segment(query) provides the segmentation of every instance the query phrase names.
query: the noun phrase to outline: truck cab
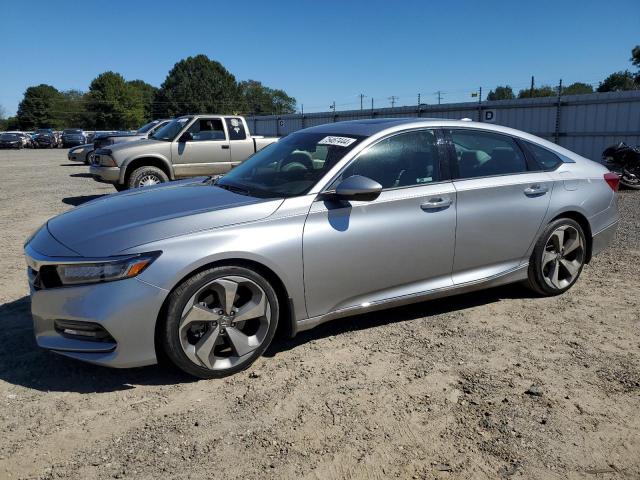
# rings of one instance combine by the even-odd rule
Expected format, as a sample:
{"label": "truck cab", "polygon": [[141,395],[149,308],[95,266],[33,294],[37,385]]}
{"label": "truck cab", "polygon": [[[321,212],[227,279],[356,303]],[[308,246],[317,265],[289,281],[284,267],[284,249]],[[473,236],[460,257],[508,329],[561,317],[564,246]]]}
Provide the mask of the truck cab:
{"label": "truck cab", "polygon": [[94,154],[90,172],[96,181],[111,183],[119,190],[157,184],[176,179],[207,175],[217,175],[224,174],[262,148],[276,141],[277,138],[254,137],[250,135],[246,120],[240,116],[210,115],[205,114],[178,117],[159,129],[147,139],[112,145],[108,148],[97,149]]}

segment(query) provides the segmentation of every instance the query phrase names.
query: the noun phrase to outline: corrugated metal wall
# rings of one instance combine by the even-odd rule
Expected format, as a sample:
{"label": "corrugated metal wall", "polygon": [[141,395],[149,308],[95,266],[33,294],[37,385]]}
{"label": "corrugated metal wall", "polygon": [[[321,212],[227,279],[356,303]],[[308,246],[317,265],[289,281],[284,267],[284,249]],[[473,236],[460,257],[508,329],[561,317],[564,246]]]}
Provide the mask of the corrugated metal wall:
{"label": "corrugated metal wall", "polygon": [[478,120],[480,115],[486,121],[519,129],[558,143],[563,146],[585,157],[599,160],[605,147],[620,141],[633,145],[640,144],[640,91],[624,91],[570,96],[484,102],[480,105],[474,102],[453,104],[416,106],[317,113],[273,116],[248,117],[247,121],[254,135],[270,135],[283,136],[300,129],[327,123],[365,118],[396,117],[423,117],[456,119],[467,118]]}

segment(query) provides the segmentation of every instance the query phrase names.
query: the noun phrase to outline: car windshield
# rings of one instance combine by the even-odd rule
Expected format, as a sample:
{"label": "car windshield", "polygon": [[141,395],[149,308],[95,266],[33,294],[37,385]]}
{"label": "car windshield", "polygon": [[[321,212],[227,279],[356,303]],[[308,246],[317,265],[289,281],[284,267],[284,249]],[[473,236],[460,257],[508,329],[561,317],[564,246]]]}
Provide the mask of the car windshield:
{"label": "car windshield", "polygon": [[325,133],[307,133],[299,132],[288,136],[256,153],[247,160],[216,181],[215,185],[238,193],[265,198],[283,198],[306,194],[319,180],[365,137],[345,134],[333,135]]}
{"label": "car windshield", "polygon": [[65,129],[63,132],[63,134],[81,134],[82,132],[82,130],[78,129]]}
{"label": "car windshield", "polygon": [[139,128],[136,133],[138,134],[142,134],[146,133],[159,123],[157,122],[159,121],[153,121]]}
{"label": "car windshield", "polygon": [[18,134],[8,133],[4,133],[0,135],[0,140],[17,140],[19,139],[19,135]]}
{"label": "car windshield", "polygon": [[173,120],[161,128],[150,137],[156,140],[169,141],[173,141],[178,134],[184,127],[193,117],[182,117]]}

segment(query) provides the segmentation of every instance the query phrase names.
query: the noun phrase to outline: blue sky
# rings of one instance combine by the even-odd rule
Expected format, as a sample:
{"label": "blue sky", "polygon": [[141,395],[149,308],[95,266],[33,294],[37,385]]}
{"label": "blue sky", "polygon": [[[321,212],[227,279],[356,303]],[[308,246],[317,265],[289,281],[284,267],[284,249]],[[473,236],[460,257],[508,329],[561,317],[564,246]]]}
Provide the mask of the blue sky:
{"label": "blue sky", "polygon": [[336,1],[168,1],[138,2],[86,0],[82,2],[30,0],[26,4],[12,0],[0,0],[0,103],[8,114],[14,114],[26,87],[46,82],[61,90],[74,89],[86,90],[94,76],[109,69],[121,73],[127,80],[142,79],[159,87],[173,63],[188,56],[202,53],[221,62],[238,80],[257,79],[269,86],[284,89],[309,111],[325,110],[334,99],[339,109],[359,108],[358,93],[366,94],[366,106],[373,95],[376,106],[388,106],[391,94],[399,97],[399,104],[415,103],[418,92],[425,103],[436,103],[435,91],[442,90],[444,102],[469,100],[470,92],[482,85],[484,92],[498,84],[509,83],[515,90],[527,86],[533,74],[539,84],[581,81],[594,84],[613,71],[630,68],[630,49],[640,41],[640,0],[589,1],[404,1],[400,0]]}

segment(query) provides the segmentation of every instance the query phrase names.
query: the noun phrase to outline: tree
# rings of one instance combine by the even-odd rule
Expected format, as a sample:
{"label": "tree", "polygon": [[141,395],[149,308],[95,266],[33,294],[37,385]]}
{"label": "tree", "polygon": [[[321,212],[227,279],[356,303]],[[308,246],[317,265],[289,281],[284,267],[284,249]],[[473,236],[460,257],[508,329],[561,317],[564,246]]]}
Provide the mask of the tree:
{"label": "tree", "polygon": [[512,89],[508,84],[504,86],[496,86],[495,90],[491,90],[487,96],[487,101],[499,100],[503,100],[516,99]]}
{"label": "tree", "polygon": [[289,96],[283,90],[277,89],[272,89],[261,84],[261,82],[253,80],[249,80],[240,82],[239,87],[242,102],[242,110],[245,112],[259,115],[272,114],[282,114],[295,113],[296,102],[295,98]]}
{"label": "tree", "polygon": [[87,110],[93,114],[95,129],[127,129],[138,128],[145,121],[145,106],[142,92],[137,88],[126,82],[122,75],[109,71],[98,75],[91,83],[86,98]]}
{"label": "tree", "polygon": [[520,90],[518,94],[518,98],[522,99],[523,98],[531,98],[544,97],[557,96],[557,91],[555,88],[548,86],[541,86],[532,90],[530,89],[526,89]]}
{"label": "tree", "polygon": [[6,111],[2,105],[0,105],[0,120],[4,120],[6,116]]}
{"label": "tree", "polygon": [[640,88],[633,74],[627,70],[623,71],[615,72],[611,74],[600,83],[597,89],[598,92],[606,92],[630,90],[634,90]]}
{"label": "tree", "polygon": [[145,122],[149,121],[157,117],[154,107],[154,101],[159,89],[141,80],[133,80],[133,81],[126,82],[133,88],[139,91],[142,96],[144,108]]}
{"label": "tree", "polygon": [[242,105],[240,99],[238,86],[234,76],[229,72],[218,62],[210,59],[204,55],[197,55],[177,62],[168,74],[156,97],[156,101],[159,113],[167,117],[191,113],[235,113],[241,109]]}
{"label": "tree", "polygon": [[587,94],[595,92],[591,85],[580,82],[574,82],[573,84],[566,86],[568,87],[563,87],[562,92],[563,95],[568,95]]}
{"label": "tree", "polygon": [[58,127],[55,112],[56,108],[62,96],[60,92],[52,86],[44,84],[27,88],[23,99],[18,106],[17,118],[20,128],[30,130],[41,127]]}
{"label": "tree", "polygon": [[54,124],[56,128],[75,127],[87,128],[91,126],[91,118],[87,113],[85,107],[85,94],[78,90],[70,90],[61,92],[60,97],[55,103],[53,112],[55,117]]}
{"label": "tree", "polygon": [[636,45],[632,50],[632,55],[631,59],[630,59],[633,65],[639,68],[640,68],[640,45]]}

